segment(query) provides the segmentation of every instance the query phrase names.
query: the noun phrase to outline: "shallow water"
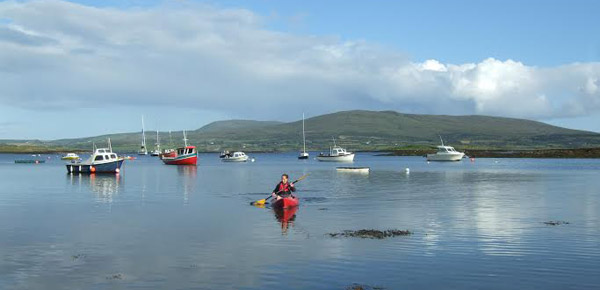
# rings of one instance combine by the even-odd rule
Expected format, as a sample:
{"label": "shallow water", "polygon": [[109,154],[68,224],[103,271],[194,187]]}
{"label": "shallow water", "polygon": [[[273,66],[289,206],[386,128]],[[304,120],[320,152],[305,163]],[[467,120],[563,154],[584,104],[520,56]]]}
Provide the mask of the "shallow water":
{"label": "shallow water", "polygon": [[[217,154],[200,154],[198,167],[164,166],[152,156],[126,162],[120,175],[69,175],[56,155],[42,155],[46,164],[14,164],[14,160],[34,158],[28,155],[0,155],[0,289],[254,289],[275,288],[298,289],[342,289],[355,283],[392,289],[410,288],[433,289],[597,289],[600,281],[600,160],[567,159],[481,159],[451,163],[426,163],[422,157],[382,157],[367,153],[359,154],[352,166],[371,166],[371,174],[337,173],[334,163],[320,163],[314,160],[299,161],[292,154],[253,154],[257,162],[240,164],[220,163]],[[309,177],[297,184],[301,205],[290,217],[269,209],[250,206],[249,202],[267,197],[283,172],[289,173],[293,179],[310,172]],[[412,235],[379,240],[329,237],[328,233],[360,229],[390,229],[411,230]],[[544,225],[552,219],[570,223],[554,226]]]}

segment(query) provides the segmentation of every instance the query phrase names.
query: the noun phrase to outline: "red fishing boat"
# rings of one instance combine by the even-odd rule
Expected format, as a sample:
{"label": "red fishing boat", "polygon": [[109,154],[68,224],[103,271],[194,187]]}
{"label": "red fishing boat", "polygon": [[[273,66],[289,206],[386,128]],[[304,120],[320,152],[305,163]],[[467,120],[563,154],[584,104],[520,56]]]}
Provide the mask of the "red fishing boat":
{"label": "red fishing boat", "polygon": [[197,165],[197,151],[195,146],[188,146],[185,131],[183,131],[184,135],[184,147],[179,148],[175,150],[166,152],[160,155],[161,160],[168,165]]}

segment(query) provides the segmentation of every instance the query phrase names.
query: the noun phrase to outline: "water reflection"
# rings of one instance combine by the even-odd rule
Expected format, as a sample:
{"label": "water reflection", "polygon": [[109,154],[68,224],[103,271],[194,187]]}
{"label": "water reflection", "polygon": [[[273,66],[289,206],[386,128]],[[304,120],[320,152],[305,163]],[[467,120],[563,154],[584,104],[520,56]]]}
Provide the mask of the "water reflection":
{"label": "water reflection", "polygon": [[188,204],[189,198],[190,193],[194,192],[196,183],[197,175],[197,170],[198,170],[197,166],[177,166],[177,171],[180,178],[182,182],[178,183],[182,186],[184,204]]}
{"label": "water reflection", "polygon": [[68,176],[72,185],[78,185],[80,188],[85,185],[95,194],[97,201],[105,203],[110,203],[114,200],[112,199],[119,194],[120,187],[122,187],[122,179],[119,174],[111,175],[99,175],[95,174],[83,175],[76,175],[72,174]]}
{"label": "water reflection", "polygon": [[281,208],[273,209],[275,217],[277,220],[281,225],[282,234],[287,234],[288,229],[291,224],[292,227],[296,218],[296,213],[298,209],[297,205],[296,207],[289,208],[283,209]]}

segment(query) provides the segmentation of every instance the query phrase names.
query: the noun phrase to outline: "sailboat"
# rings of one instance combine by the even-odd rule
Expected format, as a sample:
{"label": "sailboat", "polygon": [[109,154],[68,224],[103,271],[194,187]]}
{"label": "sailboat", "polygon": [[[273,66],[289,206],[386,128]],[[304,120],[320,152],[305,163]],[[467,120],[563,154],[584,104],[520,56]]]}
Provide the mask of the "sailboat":
{"label": "sailboat", "polygon": [[161,154],[160,145],[159,135],[159,131],[157,129],[156,133],[156,137],[155,150],[154,149],[151,153],[152,156],[159,156]]}
{"label": "sailboat", "polygon": [[144,127],[144,119],[142,115],[142,142],[139,152],[138,150],[138,155],[147,155],[148,153],[146,146],[146,141]]}
{"label": "sailboat", "polygon": [[304,114],[303,112],[302,127],[303,145],[303,151],[299,153],[298,159],[308,159],[309,157],[309,153],[307,152],[306,151],[305,131],[304,118]]}

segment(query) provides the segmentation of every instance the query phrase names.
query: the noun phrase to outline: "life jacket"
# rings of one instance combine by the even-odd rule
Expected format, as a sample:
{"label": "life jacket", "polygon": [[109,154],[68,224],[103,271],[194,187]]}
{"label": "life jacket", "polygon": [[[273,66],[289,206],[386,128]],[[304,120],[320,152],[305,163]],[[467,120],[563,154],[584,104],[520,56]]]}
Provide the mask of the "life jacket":
{"label": "life jacket", "polygon": [[280,182],[279,186],[279,190],[277,190],[281,193],[285,193],[290,192],[290,187],[289,182],[284,184],[285,183]]}

